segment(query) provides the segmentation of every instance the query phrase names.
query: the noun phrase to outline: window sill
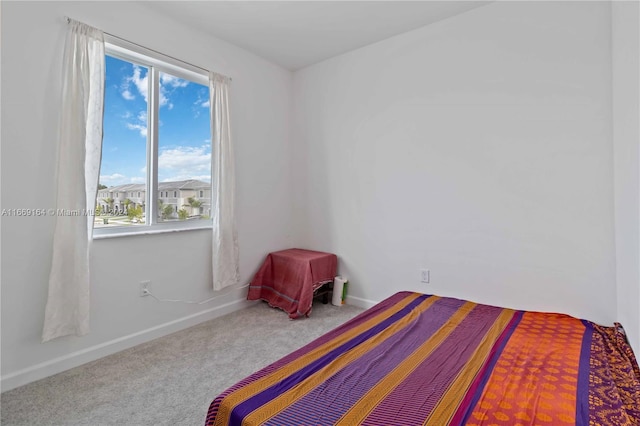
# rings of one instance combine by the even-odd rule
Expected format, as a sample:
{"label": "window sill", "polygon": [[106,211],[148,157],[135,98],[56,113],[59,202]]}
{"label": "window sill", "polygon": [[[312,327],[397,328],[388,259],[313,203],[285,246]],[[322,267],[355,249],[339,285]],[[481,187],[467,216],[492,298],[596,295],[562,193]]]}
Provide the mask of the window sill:
{"label": "window sill", "polygon": [[200,230],[212,230],[211,222],[207,224],[202,224],[180,227],[166,227],[161,225],[151,226],[146,226],[135,229],[125,229],[121,228],[101,229],[94,230],[93,236],[93,240],[107,239],[125,237],[144,235],[151,235]]}

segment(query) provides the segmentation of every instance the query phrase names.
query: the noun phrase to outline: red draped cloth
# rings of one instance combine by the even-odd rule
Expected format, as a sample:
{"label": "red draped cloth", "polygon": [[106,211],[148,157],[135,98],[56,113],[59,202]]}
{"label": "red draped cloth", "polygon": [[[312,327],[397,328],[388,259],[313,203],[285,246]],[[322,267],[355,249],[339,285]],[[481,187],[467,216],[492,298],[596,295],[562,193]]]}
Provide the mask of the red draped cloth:
{"label": "red draped cloth", "polygon": [[287,312],[292,319],[310,315],[314,291],[324,283],[332,280],[336,276],[337,264],[337,258],[336,254],[295,248],[270,253],[251,282],[247,298],[249,300],[265,300],[272,306],[280,308]]}

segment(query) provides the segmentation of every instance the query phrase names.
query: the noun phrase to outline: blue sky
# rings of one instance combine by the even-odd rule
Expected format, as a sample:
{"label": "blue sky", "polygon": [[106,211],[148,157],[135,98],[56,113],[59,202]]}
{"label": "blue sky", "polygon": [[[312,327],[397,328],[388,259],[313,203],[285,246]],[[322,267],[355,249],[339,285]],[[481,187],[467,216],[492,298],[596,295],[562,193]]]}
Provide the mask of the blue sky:
{"label": "blue sky", "polygon": [[[145,183],[146,177],[147,96],[148,69],[107,55],[106,60],[106,72],[102,162],[100,176],[100,183],[109,186],[131,183]],[[210,181],[210,165],[211,157],[209,93],[208,87],[160,72],[160,86],[158,178],[159,182],[192,179]]]}

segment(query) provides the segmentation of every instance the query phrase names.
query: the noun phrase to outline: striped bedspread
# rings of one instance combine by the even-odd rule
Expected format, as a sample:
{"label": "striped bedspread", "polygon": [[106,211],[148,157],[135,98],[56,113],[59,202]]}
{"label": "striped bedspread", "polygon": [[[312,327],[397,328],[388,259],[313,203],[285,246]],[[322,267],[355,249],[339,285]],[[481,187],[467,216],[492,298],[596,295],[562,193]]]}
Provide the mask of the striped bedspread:
{"label": "striped bedspread", "polygon": [[630,348],[621,333],[615,327],[604,327],[565,315],[511,310],[455,299],[401,291],[334,330],[231,387],[210,404],[206,425],[405,425],[614,425],[640,425],[640,371]]}

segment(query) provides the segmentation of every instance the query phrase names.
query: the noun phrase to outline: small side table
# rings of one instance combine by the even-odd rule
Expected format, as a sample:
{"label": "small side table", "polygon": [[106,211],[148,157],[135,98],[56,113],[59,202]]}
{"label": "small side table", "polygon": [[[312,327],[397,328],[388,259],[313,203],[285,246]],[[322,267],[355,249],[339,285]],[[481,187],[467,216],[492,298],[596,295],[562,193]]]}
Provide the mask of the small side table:
{"label": "small side table", "polygon": [[[328,283],[336,276],[337,264],[337,255],[330,253],[294,248],[270,253],[250,283],[247,299],[252,300],[262,299],[266,301],[272,306],[280,308],[287,312],[292,319],[310,315],[315,291],[322,294],[328,303],[328,294],[321,293],[329,289]],[[324,286],[326,290],[320,289]]]}

